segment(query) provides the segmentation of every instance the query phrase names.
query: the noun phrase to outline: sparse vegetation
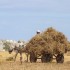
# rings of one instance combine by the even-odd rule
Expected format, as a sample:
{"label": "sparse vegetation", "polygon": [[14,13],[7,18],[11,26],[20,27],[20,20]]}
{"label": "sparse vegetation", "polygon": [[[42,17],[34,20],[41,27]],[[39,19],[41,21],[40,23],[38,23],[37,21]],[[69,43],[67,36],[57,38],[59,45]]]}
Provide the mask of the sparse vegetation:
{"label": "sparse vegetation", "polygon": [[14,61],[14,58],[13,57],[9,57],[5,60],[8,61]]}

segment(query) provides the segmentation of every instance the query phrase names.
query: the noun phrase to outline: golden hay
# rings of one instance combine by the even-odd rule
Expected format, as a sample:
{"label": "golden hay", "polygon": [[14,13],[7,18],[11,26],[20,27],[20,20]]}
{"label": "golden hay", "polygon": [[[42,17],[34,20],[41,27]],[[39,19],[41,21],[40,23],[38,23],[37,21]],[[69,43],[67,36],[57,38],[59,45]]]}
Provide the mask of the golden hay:
{"label": "golden hay", "polygon": [[29,42],[26,46],[26,50],[28,50],[28,52],[34,51],[36,55],[37,54],[42,54],[42,52],[53,53],[51,54],[65,53],[67,49],[68,43],[67,39],[63,33],[57,31],[51,27],[52,28],[48,28],[47,30],[40,34],[34,36]]}

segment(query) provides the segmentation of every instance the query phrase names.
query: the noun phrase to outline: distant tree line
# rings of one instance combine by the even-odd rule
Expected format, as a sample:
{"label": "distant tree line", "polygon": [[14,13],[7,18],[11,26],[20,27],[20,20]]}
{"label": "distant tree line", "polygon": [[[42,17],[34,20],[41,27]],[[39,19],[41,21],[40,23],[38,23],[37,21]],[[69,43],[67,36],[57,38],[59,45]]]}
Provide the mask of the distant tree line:
{"label": "distant tree line", "polygon": [[8,51],[10,48],[10,43],[9,42],[5,42],[4,45],[3,49],[6,51]]}

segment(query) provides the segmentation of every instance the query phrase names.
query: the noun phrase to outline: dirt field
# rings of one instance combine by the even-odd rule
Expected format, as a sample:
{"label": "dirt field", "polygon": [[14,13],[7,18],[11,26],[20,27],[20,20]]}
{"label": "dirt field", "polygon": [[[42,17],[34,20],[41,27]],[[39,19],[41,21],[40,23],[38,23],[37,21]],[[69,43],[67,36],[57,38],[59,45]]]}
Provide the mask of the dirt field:
{"label": "dirt field", "polygon": [[39,59],[37,63],[33,63],[27,62],[29,63],[24,62],[26,59],[26,57],[24,53],[23,56],[24,57],[23,60],[22,66],[20,63],[19,58],[19,54],[16,61],[17,62],[11,61],[6,61],[6,58],[11,57],[15,55],[15,53],[10,54],[12,55],[8,54],[8,52],[0,52],[0,70],[70,70],[70,56],[69,55],[70,53],[66,54],[65,55],[65,60],[63,64],[57,64],[55,60],[54,59],[52,63],[41,63]]}

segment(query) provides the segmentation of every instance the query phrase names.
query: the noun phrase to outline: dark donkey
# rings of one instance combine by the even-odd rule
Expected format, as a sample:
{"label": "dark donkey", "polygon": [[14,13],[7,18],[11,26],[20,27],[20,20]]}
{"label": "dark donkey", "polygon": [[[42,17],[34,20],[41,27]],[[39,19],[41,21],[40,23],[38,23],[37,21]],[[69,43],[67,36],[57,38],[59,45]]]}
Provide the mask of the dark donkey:
{"label": "dark donkey", "polygon": [[8,52],[9,52],[10,55],[14,50],[16,54],[15,55],[14,61],[15,61],[18,54],[20,54],[20,61],[22,65],[22,53],[25,53],[27,57],[26,63],[27,61],[28,63],[28,52],[27,54],[26,49],[23,44],[22,47],[19,47],[15,46],[14,48],[10,48]]}

